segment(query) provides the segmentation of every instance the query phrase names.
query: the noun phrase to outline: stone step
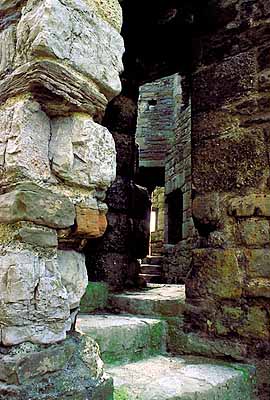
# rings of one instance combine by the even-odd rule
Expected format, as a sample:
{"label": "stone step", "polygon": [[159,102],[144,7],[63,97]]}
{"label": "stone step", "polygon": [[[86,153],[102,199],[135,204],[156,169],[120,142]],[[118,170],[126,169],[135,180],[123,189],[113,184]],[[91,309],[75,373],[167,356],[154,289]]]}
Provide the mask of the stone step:
{"label": "stone step", "polygon": [[109,300],[110,307],[115,311],[120,312],[125,312],[131,314],[155,316],[176,317],[183,315],[185,307],[185,285],[148,284],[147,288],[135,291],[127,291],[123,293],[110,295]]}
{"label": "stone step", "polygon": [[161,265],[164,257],[162,256],[147,256],[146,258],[142,260],[142,263],[149,264],[154,264],[154,265],[156,264]]}
{"label": "stone step", "polygon": [[101,314],[93,315],[81,314],[78,316],[76,329],[92,337],[99,345],[103,361],[107,363],[124,362],[137,360],[155,354],[160,354],[166,352],[166,331],[167,327],[166,322],[158,319],[150,318],[139,318],[135,316],[125,315]]}
{"label": "stone step", "polygon": [[138,399],[143,400],[243,400],[253,400],[254,380],[255,368],[251,366],[214,363],[209,360],[195,357],[176,358],[161,356],[157,356],[149,359],[120,366],[109,367],[107,370],[108,375],[112,377],[114,381],[115,392],[114,397],[115,400],[125,399],[132,400]]}
{"label": "stone step", "polygon": [[158,284],[162,283],[162,279],[160,274],[148,273],[142,273],[138,275],[144,279],[146,283],[160,283]]}
{"label": "stone step", "polygon": [[150,274],[161,275],[162,269],[160,265],[145,264],[141,264],[141,272],[144,274]]}

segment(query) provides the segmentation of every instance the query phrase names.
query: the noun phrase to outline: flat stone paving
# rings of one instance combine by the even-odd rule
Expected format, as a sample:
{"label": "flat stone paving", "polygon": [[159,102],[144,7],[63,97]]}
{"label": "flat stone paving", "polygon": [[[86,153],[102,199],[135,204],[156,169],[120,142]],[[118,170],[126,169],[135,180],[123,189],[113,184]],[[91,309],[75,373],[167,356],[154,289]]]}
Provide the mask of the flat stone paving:
{"label": "flat stone paving", "polygon": [[106,314],[98,314],[94,315],[80,314],[77,320],[76,329],[92,337],[99,345],[101,353],[102,359],[106,362],[126,361],[138,359],[148,356],[152,354],[164,353],[166,349],[166,325],[165,321],[152,318],[141,318],[133,316]]}
{"label": "flat stone paving", "polygon": [[141,361],[120,366],[108,367],[106,372],[114,379],[115,393],[114,399],[143,400],[249,400],[254,399],[252,380],[254,373],[254,368],[246,366],[236,366],[213,364],[209,361],[196,357],[175,358],[171,357],[158,356]]}
{"label": "flat stone paving", "polygon": [[113,309],[118,310],[132,314],[151,315],[156,316],[160,315],[165,316],[178,316],[184,312],[185,304],[185,285],[148,284],[147,288],[134,291],[129,291],[119,294],[114,294],[110,296],[110,304]]}

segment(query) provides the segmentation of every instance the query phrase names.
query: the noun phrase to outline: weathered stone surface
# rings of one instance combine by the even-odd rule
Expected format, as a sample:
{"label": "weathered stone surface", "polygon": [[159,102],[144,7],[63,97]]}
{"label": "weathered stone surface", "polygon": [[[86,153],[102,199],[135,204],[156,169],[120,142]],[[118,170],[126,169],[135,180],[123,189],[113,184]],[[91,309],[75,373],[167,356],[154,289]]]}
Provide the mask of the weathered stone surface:
{"label": "weathered stone surface", "polygon": [[214,399],[221,400],[225,399],[232,400],[253,400],[255,368],[250,366],[229,364],[214,364],[210,360],[193,357],[177,357],[173,358],[167,357],[160,356],[134,363],[108,368],[109,375],[113,377],[116,389],[116,395],[123,398],[138,398],[142,400],[152,400],[156,399],[169,400],[195,400]]}
{"label": "weathered stone surface", "polygon": [[46,0],[41,3],[34,4],[30,3],[25,8],[17,28],[17,51],[15,65],[19,66],[42,57],[48,57],[62,63],[64,59],[66,64],[96,82],[104,94],[110,99],[119,93],[121,89],[119,74],[123,68],[121,57],[124,50],[122,38],[113,28],[96,15],[86,1],[76,0],[70,0],[62,1],[56,0],[52,3]]}
{"label": "weathered stone surface", "polygon": [[166,153],[173,141],[176,116],[181,99],[181,79],[178,73],[155,81],[145,84],[140,87],[140,92],[138,104],[138,113],[136,137],[136,141],[139,145],[139,163],[140,167],[164,167],[165,163],[165,157]]}
{"label": "weathered stone surface", "polygon": [[256,55],[255,51],[239,54],[238,54],[231,58],[217,64],[211,65],[208,69],[203,69],[194,75],[193,82],[193,95],[192,102],[193,108],[196,112],[216,109],[228,100],[236,99],[248,93],[254,92],[256,89]]}
{"label": "weathered stone surface", "polygon": [[63,228],[68,227],[74,224],[75,216],[75,210],[73,204],[66,197],[56,194],[33,183],[26,182],[16,185],[15,189],[7,193],[0,195],[0,221],[3,223],[13,223],[19,221],[31,221],[37,224],[55,228]]}
{"label": "weathered stone surface", "polygon": [[51,174],[48,155],[48,149],[51,132],[50,131],[50,121],[46,114],[41,110],[40,105],[29,97],[15,97],[6,102],[0,109],[1,138],[0,139],[0,165],[2,168],[1,175],[14,172],[32,180],[48,180]]}
{"label": "weathered stone surface", "polygon": [[7,10],[16,6],[23,1],[21,0],[2,0],[2,2],[0,6],[0,11],[2,11],[2,12]]}
{"label": "weathered stone surface", "polygon": [[229,249],[228,250],[206,249],[193,250],[193,264],[192,279],[188,279],[187,285],[188,297],[198,297],[198,295],[203,298],[208,297],[219,299],[235,299],[240,297],[242,293],[243,279],[243,273],[238,263],[237,255],[237,251]]}
{"label": "weathered stone surface", "polygon": [[245,286],[244,290],[247,297],[260,298],[270,298],[270,279],[264,278],[258,278],[254,279],[250,279],[246,285]]}
{"label": "weathered stone surface", "polygon": [[122,25],[122,9],[120,5],[118,0],[107,0],[105,4],[102,0],[86,0],[86,1],[95,12],[104,20],[113,26],[116,30],[120,32]]}
{"label": "weathered stone surface", "polygon": [[112,380],[104,376],[103,369],[103,365],[97,344],[89,337],[76,334],[61,343],[49,347],[41,346],[34,346],[28,343],[20,345],[15,349],[9,351],[7,355],[1,357],[1,363],[0,374],[1,378],[0,393],[0,397],[17,400],[30,399],[36,400],[40,399],[41,392],[44,400],[49,400],[53,398],[69,398],[84,400],[91,398],[102,398],[107,399],[112,398],[113,387]]}
{"label": "weathered stone surface", "polygon": [[265,248],[267,249],[254,249],[250,250],[246,249],[244,252],[245,258],[245,264],[248,278],[270,278],[270,249]]}
{"label": "weathered stone surface", "polygon": [[197,219],[202,223],[207,224],[217,224],[220,220],[221,216],[220,203],[220,197],[218,193],[208,193],[201,196],[196,196],[192,204],[192,210],[193,216]]}
{"label": "weathered stone surface", "polygon": [[104,233],[107,227],[107,222],[106,215],[98,210],[95,210],[78,206],[75,207],[76,213],[76,229],[73,235],[84,238],[96,238],[101,237]]}
{"label": "weathered stone surface", "polygon": [[185,309],[185,289],[184,285],[170,285],[148,284],[148,288],[140,290],[128,291],[123,293],[111,295],[109,299],[111,307],[130,314],[146,315],[167,317],[174,316],[179,316],[183,314]]}
{"label": "weathered stone surface", "polygon": [[0,294],[1,310],[0,320],[1,334],[1,340],[3,344],[8,346],[28,341],[39,343],[50,343],[64,339],[69,326],[69,304],[67,291],[62,281],[57,262],[55,259],[46,259],[25,250],[20,252],[10,251],[0,257],[1,269],[0,267],[1,280]]}
{"label": "weathered stone surface", "polygon": [[85,292],[88,283],[88,279],[87,272],[85,264],[85,257],[84,255],[74,251],[64,251],[58,250],[57,255],[58,268],[61,276],[61,280],[67,291],[70,310],[79,306],[80,301]]}
{"label": "weathered stone surface", "polygon": [[14,239],[18,240],[21,242],[27,243],[36,246],[48,247],[50,248],[57,247],[58,242],[57,239],[57,231],[43,226],[38,226],[38,225],[25,222],[17,223],[16,231]]}
{"label": "weathered stone surface", "polygon": [[8,75],[0,81],[0,92],[2,102],[5,102],[9,97],[13,97],[26,92],[31,92],[50,116],[62,116],[73,111],[83,111],[101,118],[104,112],[107,102],[106,98],[99,90],[96,84],[91,81],[77,72],[67,67],[63,64],[57,63],[55,61],[40,59],[42,60],[30,62],[17,68],[12,74]]}
{"label": "weathered stone surface", "polygon": [[75,344],[71,341],[66,341],[65,344],[53,346],[47,349],[30,343],[20,345],[13,351],[1,357],[0,374],[1,381],[11,384],[22,384],[29,380],[44,374],[58,371],[64,368],[69,361],[75,351]]}
{"label": "weathered stone surface", "polygon": [[96,311],[104,310],[107,306],[108,302],[108,297],[109,293],[107,284],[102,282],[89,282],[84,295],[81,300],[80,307],[80,311],[83,313],[90,313]]}
{"label": "weathered stone surface", "polygon": [[252,218],[254,219],[250,219],[239,221],[238,228],[241,243],[247,246],[262,246],[266,245],[270,242],[269,221],[265,220],[261,220],[257,218]]}
{"label": "weathered stone surface", "polygon": [[233,135],[228,135],[221,138],[203,141],[200,145],[195,147],[193,155],[193,176],[195,188],[201,193],[217,191],[222,192],[236,191],[242,188],[261,188],[262,182],[266,182],[269,171],[267,156],[264,138],[261,129],[251,129],[247,131],[241,129]]}
{"label": "weathered stone surface", "polygon": [[166,344],[166,326],[165,321],[149,318],[141,318],[133,316],[120,316],[107,314],[91,315],[79,315],[77,322],[77,329],[87,335],[93,338],[99,345],[102,358],[105,362],[110,363],[117,361],[127,361],[136,360],[152,354],[165,352]]}
{"label": "weathered stone surface", "polygon": [[262,194],[252,194],[247,196],[239,197],[234,198],[230,201],[228,209],[229,214],[238,217],[248,217],[259,216],[270,217],[270,196],[267,194],[260,193]]}
{"label": "weathered stone surface", "polygon": [[50,156],[53,172],[61,179],[68,183],[87,187],[96,186],[103,188],[107,188],[112,183],[115,178],[116,162],[115,147],[113,139],[111,135],[107,129],[95,123],[88,115],[78,114],[74,114],[73,116],[64,118],[57,118],[52,121],[52,136],[50,144]]}
{"label": "weathered stone surface", "polygon": [[84,256],[75,252],[58,251],[57,258],[52,256],[51,258],[34,254],[27,250],[23,251],[10,250],[0,257],[1,268],[0,273],[0,300],[1,306],[0,321],[1,341],[4,345],[9,346],[27,341],[34,343],[53,343],[66,338],[66,332],[70,329],[72,321],[70,310],[78,307],[88,282]]}
{"label": "weathered stone surface", "polygon": [[249,307],[246,319],[243,321],[241,326],[237,330],[238,334],[242,336],[255,339],[268,340],[270,335],[269,332],[269,318],[268,314],[265,310],[258,306]]}
{"label": "weathered stone surface", "polygon": [[[0,33],[0,44],[1,42],[0,49],[1,60],[0,67],[0,76],[3,74],[8,72],[8,69],[13,63],[14,58],[16,49],[15,48],[15,35],[16,29],[14,25],[10,25],[9,27],[1,32]],[[2,5],[0,5],[0,11],[2,11],[1,9]]]}

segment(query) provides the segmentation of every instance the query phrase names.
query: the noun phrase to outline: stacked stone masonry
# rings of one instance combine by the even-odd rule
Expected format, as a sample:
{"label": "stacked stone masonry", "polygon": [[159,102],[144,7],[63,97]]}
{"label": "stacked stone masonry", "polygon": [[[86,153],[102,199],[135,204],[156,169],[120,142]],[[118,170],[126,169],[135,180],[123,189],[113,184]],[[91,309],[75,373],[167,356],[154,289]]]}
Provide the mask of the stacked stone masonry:
{"label": "stacked stone masonry", "polygon": [[[178,115],[175,121],[174,135],[174,143],[166,155],[165,166],[165,230],[166,256],[164,260],[164,274],[168,283],[181,283],[185,281],[187,275],[191,268],[192,254],[192,249],[194,245],[194,227],[192,215],[192,185],[191,162],[191,106],[189,102],[186,104],[182,104],[182,108],[178,110]],[[169,231],[169,214],[170,210],[169,195],[176,193],[178,202],[181,203],[180,215],[175,216],[178,220],[180,234],[178,242],[174,244],[170,242]]]}
{"label": "stacked stone masonry", "polygon": [[152,194],[152,210],[156,215],[156,223],[155,230],[151,232],[151,239],[150,243],[151,247],[151,255],[164,255],[164,218],[165,204],[164,187],[157,187]]}
{"label": "stacked stone masonry", "polygon": [[201,242],[193,253],[193,268],[187,283],[187,301],[191,307],[186,322],[186,328],[214,337],[221,337],[238,343],[247,358],[253,356],[269,358],[270,316],[269,310],[270,282],[269,256],[270,252],[269,231],[269,172],[269,78],[269,25],[270,7],[268,2],[258,0],[254,2],[239,1],[229,2],[215,1],[214,15],[224,16],[213,23],[211,34],[207,31],[201,36],[195,57],[196,69],[192,78],[192,113],[193,167],[192,173],[194,194],[192,209],[196,227]]}
{"label": "stacked stone masonry", "polygon": [[181,93],[180,76],[175,74],[144,85],[140,87],[140,92],[138,104],[138,116],[137,123],[136,140],[139,146],[140,167],[165,167],[165,156],[167,151],[173,143],[174,137],[174,127],[178,109],[181,98]]}
{"label": "stacked stone masonry", "polygon": [[[0,4],[1,19],[0,32],[0,114],[1,126],[0,149],[0,300],[1,304],[0,323],[0,346],[9,346],[8,357],[1,357],[4,365],[18,362],[12,346],[19,345],[18,354],[33,352],[33,357],[44,350],[42,346],[65,340],[75,320],[81,298],[86,288],[88,280],[83,249],[88,239],[102,236],[107,226],[106,216],[107,206],[104,201],[107,189],[115,179],[116,169],[116,153],[113,137],[107,129],[95,122],[101,120],[108,102],[121,91],[119,75],[122,70],[123,41],[119,33],[121,25],[121,9],[117,1],[110,1],[106,7],[103,2],[75,0],[11,1],[6,0]],[[27,380],[12,381],[1,376],[0,398],[10,390],[5,386],[15,382],[18,386],[12,388],[16,399],[31,398],[23,386]],[[95,379],[99,380],[103,375],[94,376],[90,371],[91,363],[99,357],[97,351],[91,353],[91,344],[85,343],[93,360],[81,360],[85,365],[85,370],[93,380],[88,385],[90,390],[82,398],[88,398]],[[55,370],[69,368],[68,360]],[[77,345],[72,345],[71,354],[75,354]],[[23,347],[26,342],[34,345],[27,347]]]}

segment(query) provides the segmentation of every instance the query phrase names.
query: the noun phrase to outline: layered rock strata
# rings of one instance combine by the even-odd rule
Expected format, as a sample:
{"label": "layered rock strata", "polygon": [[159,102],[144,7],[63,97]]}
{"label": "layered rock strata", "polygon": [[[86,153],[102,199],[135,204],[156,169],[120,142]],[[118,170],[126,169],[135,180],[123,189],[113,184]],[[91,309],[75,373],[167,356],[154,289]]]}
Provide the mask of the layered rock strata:
{"label": "layered rock strata", "polygon": [[[121,22],[121,9],[117,1],[112,1],[105,5],[95,1],[67,0],[45,0],[11,1],[5,0],[0,6],[1,21],[0,30],[0,116],[1,124],[0,147],[0,301],[1,305],[0,322],[0,344],[3,349],[10,347],[9,356],[2,359],[3,365],[14,363],[13,345],[21,347],[25,343],[31,343],[39,348],[26,349],[27,358],[41,351],[40,346],[53,344],[64,340],[74,324],[80,301],[88,282],[83,249],[88,239],[102,236],[107,226],[105,196],[107,189],[115,179],[116,167],[116,154],[114,140],[109,131],[97,123],[102,117],[109,100],[121,91],[121,83],[119,77],[122,67],[123,41],[119,33]],[[0,397],[5,395],[6,385],[14,383],[0,376]],[[21,392],[26,397],[20,397],[15,389],[13,398],[28,398],[25,386]],[[24,385],[31,375],[15,384]],[[93,357],[99,360],[97,351]],[[63,395],[59,387],[59,399]],[[91,394],[85,392],[83,399]],[[64,369],[64,365],[56,369]]]}

